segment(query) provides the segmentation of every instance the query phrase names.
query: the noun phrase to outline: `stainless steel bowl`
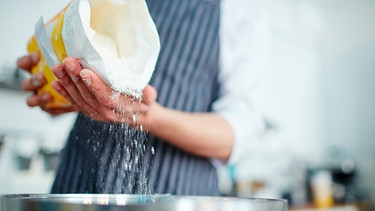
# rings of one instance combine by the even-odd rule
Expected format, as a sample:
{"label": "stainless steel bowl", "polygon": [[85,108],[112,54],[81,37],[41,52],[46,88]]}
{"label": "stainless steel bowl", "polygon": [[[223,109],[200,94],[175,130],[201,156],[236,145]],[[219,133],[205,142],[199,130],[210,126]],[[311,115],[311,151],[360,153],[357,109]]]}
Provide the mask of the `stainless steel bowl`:
{"label": "stainless steel bowl", "polygon": [[197,196],[177,196],[165,194],[155,195],[135,195],[113,194],[18,194],[14,195],[3,195],[1,198],[1,211],[212,211],[286,211],[287,203],[285,200],[277,199],[239,198],[235,197],[219,197]]}

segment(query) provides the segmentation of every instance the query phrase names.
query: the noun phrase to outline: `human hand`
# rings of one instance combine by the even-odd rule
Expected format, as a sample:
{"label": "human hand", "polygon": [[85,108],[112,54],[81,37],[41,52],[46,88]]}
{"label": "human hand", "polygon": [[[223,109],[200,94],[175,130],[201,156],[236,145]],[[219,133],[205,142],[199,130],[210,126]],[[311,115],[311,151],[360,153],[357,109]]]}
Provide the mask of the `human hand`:
{"label": "human hand", "polygon": [[[39,72],[31,75],[31,77],[26,79],[22,82],[21,87],[24,91],[32,93],[27,99],[26,102],[28,106],[33,107],[39,106],[43,110],[53,116],[55,116],[77,110],[75,107],[63,108],[50,108],[46,106],[52,100],[52,96],[48,93],[38,93],[38,90],[44,86],[47,82],[44,76],[43,72]],[[35,52],[27,55],[21,56],[17,61],[17,66],[21,69],[31,74],[31,68],[38,64],[40,57],[39,53]]]}
{"label": "human hand", "polygon": [[88,69],[83,69],[79,62],[73,58],[68,57],[64,59],[63,64],[54,66],[53,71],[58,79],[51,86],[58,91],[62,96],[68,100],[87,116],[97,121],[118,122],[129,124],[130,126],[137,127],[141,123],[136,119],[145,115],[149,109],[151,104],[156,101],[157,93],[155,89],[148,85],[142,90],[142,99],[136,99],[132,96],[116,92],[107,84],[94,72]]}

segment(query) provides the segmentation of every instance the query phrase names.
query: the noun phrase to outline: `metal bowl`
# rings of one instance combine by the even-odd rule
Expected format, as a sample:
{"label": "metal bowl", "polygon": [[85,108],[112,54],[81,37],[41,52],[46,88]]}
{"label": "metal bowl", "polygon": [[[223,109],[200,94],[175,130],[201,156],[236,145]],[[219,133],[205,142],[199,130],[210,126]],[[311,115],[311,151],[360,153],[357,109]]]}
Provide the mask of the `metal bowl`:
{"label": "metal bowl", "polygon": [[287,203],[285,200],[277,199],[246,198],[230,197],[187,196],[177,196],[165,194],[157,195],[135,195],[113,194],[17,194],[13,195],[3,195],[1,199],[1,211],[152,211],[221,211],[219,210],[228,211],[286,211]]}

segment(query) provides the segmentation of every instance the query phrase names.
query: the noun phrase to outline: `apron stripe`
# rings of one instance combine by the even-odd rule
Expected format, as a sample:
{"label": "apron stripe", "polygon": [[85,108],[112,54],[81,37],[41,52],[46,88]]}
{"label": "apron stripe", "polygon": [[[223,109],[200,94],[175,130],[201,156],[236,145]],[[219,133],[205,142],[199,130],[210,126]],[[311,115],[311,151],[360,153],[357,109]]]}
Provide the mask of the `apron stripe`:
{"label": "apron stripe", "polygon": [[181,169],[178,173],[178,175],[176,179],[177,181],[176,191],[175,191],[178,195],[183,193],[183,189],[186,179],[186,170],[188,159],[188,157],[184,154],[181,159]]}
{"label": "apron stripe", "polygon": [[70,168],[66,169],[67,171],[66,176],[67,180],[64,185],[63,188],[64,192],[69,192],[68,188],[71,186],[71,182],[73,173],[74,172],[76,171],[76,167],[75,162],[77,155],[75,152],[76,151],[75,148],[72,154],[72,157],[70,158],[71,160]]}
{"label": "apron stripe", "polygon": [[170,172],[168,176],[168,183],[167,183],[165,188],[167,193],[175,193],[175,191],[177,180],[177,171],[183,171],[183,169],[180,169],[180,154],[182,154],[178,151],[175,151],[172,153],[172,157],[174,157],[172,164],[170,168]]}

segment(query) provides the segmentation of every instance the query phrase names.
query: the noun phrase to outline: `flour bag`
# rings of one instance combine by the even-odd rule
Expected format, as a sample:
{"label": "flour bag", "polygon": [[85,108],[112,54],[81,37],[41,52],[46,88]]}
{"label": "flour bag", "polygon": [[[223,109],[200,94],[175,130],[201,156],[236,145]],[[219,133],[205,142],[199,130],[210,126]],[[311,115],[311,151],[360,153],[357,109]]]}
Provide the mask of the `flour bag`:
{"label": "flour bag", "polygon": [[77,58],[84,68],[93,69],[113,90],[139,98],[141,96],[142,90],[148,83],[153,73],[156,64],[160,49],[159,36],[155,25],[150,15],[145,0],[72,0],[67,6],[51,20],[47,23],[44,23],[42,17],[35,26],[35,34],[30,40],[28,44],[28,52],[40,51],[41,55],[41,59],[38,65],[33,68],[32,73],[43,71],[48,82],[39,92],[49,92],[53,95],[54,101],[48,106],[53,107],[66,107],[70,106],[68,102],[49,86],[55,79],[51,69],[55,64],[61,63],[66,56]]}

